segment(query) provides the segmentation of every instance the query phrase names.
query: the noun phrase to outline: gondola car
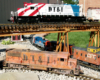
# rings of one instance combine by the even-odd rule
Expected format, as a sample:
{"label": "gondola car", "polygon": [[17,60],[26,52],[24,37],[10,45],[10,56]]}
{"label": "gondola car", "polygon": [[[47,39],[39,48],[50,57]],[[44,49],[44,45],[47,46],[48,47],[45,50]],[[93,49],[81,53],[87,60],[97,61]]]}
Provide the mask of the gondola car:
{"label": "gondola car", "polygon": [[38,3],[26,3],[25,1],[24,6],[23,8],[18,8],[16,12],[11,11],[11,17],[9,21],[11,21],[17,23],[27,23],[42,22],[60,22],[58,21],[63,22],[67,22],[65,21],[70,22],[82,22],[86,20],[87,19],[83,16],[82,7],[78,5],[64,4],[54,4]]}
{"label": "gondola car", "polygon": [[38,69],[43,70],[54,71],[59,73],[68,74],[72,74],[79,75],[80,71],[80,68],[77,64],[77,60],[75,59],[73,59],[69,57],[71,55],[67,52],[56,52],[40,51],[26,50],[18,49],[7,49],[6,52],[6,58],[4,62],[4,66],[11,68],[23,68]]}

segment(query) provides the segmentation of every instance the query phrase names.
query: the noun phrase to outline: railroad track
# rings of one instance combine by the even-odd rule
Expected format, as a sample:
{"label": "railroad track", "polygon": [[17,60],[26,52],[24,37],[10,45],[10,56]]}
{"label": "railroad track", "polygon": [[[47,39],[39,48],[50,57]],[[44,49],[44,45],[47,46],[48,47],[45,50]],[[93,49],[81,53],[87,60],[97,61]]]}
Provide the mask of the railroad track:
{"label": "railroad track", "polygon": [[[100,79],[89,76],[83,75],[85,74],[76,75],[68,74],[70,75],[66,74],[65,75],[65,76],[72,77],[76,77],[76,79],[77,79],[81,80],[79,79],[84,80],[100,80]],[[50,71],[50,73],[54,73],[60,75],[59,73],[54,72]]]}
{"label": "railroad track", "polygon": [[[68,76],[68,77],[74,77],[75,79],[79,79],[79,80],[100,80],[100,79],[97,78],[94,78],[95,77],[87,76],[83,74],[80,74],[80,75],[64,74],[65,76]],[[44,71],[52,74],[57,74],[57,75],[60,75],[61,73],[58,73],[53,71]],[[5,72],[8,72],[9,70],[13,70],[14,69],[8,68],[8,67],[3,67],[3,69],[5,69]],[[24,70],[25,71],[25,70],[30,70],[29,68],[24,68],[24,69],[22,69],[22,72]],[[31,71],[34,71],[34,70],[31,70]],[[41,71],[41,70],[38,70],[38,71]],[[14,70],[15,70],[15,69]],[[18,70],[18,69],[17,69]]]}
{"label": "railroad track", "polygon": [[75,24],[63,23],[59,23],[55,24],[57,23],[50,24],[46,24],[48,23],[42,24],[43,23],[39,24],[7,24],[3,25],[5,24],[0,25],[0,33],[12,33],[13,32],[14,34],[15,30],[17,32],[23,32],[36,31],[49,30],[59,30],[72,29],[79,29],[77,30],[81,29],[79,30],[84,29],[92,29],[90,28],[95,29],[99,29],[100,27],[100,23],[98,24]]}
{"label": "railroad track", "polygon": [[40,24],[35,23],[33,24],[1,24],[0,27],[0,36],[6,36],[21,35],[35,34],[48,33],[55,33],[68,32],[72,32],[77,31],[75,32],[80,31],[99,31],[100,29],[100,23],[95,24],[89,23],[38,23]]}
{"label": "railroad track", "polygon": [[85,67],[90,68],[97,71],[100,71],[100,69],[97,69],[99,68],[95,65],[92,65],[86,64],[82,62],[78,62],[78,64]]}

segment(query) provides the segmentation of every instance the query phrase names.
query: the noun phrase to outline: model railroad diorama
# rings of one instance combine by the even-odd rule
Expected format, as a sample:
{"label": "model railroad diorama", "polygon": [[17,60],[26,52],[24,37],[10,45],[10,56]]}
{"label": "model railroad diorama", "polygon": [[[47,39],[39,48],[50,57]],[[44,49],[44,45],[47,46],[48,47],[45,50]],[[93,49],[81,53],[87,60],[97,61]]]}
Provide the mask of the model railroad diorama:
{"label": "model railroad diorama", "polygon": [[[82,6],[77,5],[65,4],[54,4],[34,3],[24,3],[24,8],[17,8],[19,9],[15,12],[11,11],[11,17],[9,21],[14,22],[11,24],[4,24],[0,25],[0,36],[23,35],[26,34],[49,33],[53,33],[57,32],[58,34],[58,38],[57,42],[52,42],[47,40],[43,40],[43,39],[39,37],[31,38],[31,43],[42,47],[46,51],[38,51],[19,49],[7,49],[6,52],[6,58],[7,59],[3,60],[3,67],[11,68],[26,69],[37,69],[41,70],[52,71],[57,73],[66,74],[70,74],[79,75],[83,73],[84,75],[84,72],[82,72],[79,65],[87,65],[87,66],[92,68],[93,69],[100,70],[100,57],[99,38],[99,32],[100,24],[98,23],[84,23],[85,20],[86,22],[86,18],[83,14],[82,10]],[[90,40],[91,44],[91,46],[89,45],[86,49],[82,48],[79,48],[72,45],[69,45],[68,36],[68,32],[74,32],[74,31],[78,32],[79,31],[91,31]],[[93,44],[94,40],[91,36],[94,35],[93,32],[97,32],[98,38],[98,45],[94,47]],[[61,42],[64,40],[64,43]],[[62,34],[64,31],[64,35]],[[61,33],[61,37],[60,37],[60,33]],[[59,38],[60,39],[60,43],[59,40]],[[67,35],[67,39],[66,38]]]}

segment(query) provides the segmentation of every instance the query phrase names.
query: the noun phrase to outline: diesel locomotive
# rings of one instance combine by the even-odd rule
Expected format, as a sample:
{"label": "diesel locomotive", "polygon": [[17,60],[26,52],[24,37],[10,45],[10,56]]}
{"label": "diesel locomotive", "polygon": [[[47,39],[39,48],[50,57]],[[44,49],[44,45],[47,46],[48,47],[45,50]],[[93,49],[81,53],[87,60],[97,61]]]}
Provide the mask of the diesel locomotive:
{"label": "diesel locomotive", "polygon": [[80,68],[77,64],[77,59],[74,59],[70,58],[70,54],[67,52],[56,52],[40,51],[27,50],[21,49],[7,49],[6,52],[6,58],[4,62],[4,66],[11,68],[21,68],[19,69],[23,68],[36,69],[42,70],[53,71],[58,73],[69,74],[79,75],[81,70],[80,69]]}
{"label": "diesel locomotive", "polygon": [[82,6],[80,5],[63,4],[54,4],[38,3],[26,3],[25,1],[24,6],[24,8],[18,8],[17,11],[13,12],[12,10],[11,13],[11,17],[9,21],[17,23],[27,23],[42,22],[82,22],[86,20],[86,19],[83,14],[82,10]]}

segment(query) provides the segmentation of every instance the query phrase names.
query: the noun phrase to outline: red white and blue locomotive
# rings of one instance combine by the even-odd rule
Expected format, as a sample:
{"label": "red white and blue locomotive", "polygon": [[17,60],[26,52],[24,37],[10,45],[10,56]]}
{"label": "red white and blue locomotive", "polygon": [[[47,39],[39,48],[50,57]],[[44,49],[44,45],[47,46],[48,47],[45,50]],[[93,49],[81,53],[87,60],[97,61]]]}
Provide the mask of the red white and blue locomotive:
{"label": "red white and blue locomotive", "polygon": [[71,21],[70,22],[74,21],[79,22],[81,21],[82,22],[86,20],[87,19],[83,16],[82,7],[78,5],[64,4],[53,4],[37,3],[26,3],[25,1],[24,6],[24,8],[18,8],[16,12],[11,11],[11,16],[10,21],[17,23],[17,22],[20,23],[28,23],[39,22],[37,21],[42,22],[56,22],[61,21],[59,22],[65,21],[63,22],[69,21],[67,22]]}

